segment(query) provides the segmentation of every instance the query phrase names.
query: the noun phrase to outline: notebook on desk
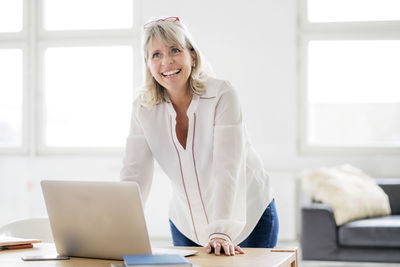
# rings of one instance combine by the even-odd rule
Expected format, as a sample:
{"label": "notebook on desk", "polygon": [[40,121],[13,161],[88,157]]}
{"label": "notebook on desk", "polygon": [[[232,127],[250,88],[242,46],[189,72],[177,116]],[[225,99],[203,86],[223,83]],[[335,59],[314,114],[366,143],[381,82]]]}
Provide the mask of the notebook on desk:
{"label": "notebook on desk", "polygon": [[135,182],[99,182],[77,181],[55,181],[43,180],[41,184],[43,194],[57,251],[59,255],[97,258],[114,259],[122,260],[122,255],[139,254],[152,254],[139,188]]}
{"label": "notebook on desk", "polygon": [[38,239],[30,239],[15,237],[0,235],[0,251],[5,250],[16,249],[31,248],[33,247],[32,243],[39,243],[42,241]]}

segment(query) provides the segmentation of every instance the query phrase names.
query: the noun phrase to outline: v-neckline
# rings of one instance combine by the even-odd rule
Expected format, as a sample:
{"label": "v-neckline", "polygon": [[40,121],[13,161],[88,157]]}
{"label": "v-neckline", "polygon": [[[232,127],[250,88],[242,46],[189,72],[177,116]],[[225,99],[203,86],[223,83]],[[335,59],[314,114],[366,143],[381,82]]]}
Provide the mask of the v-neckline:
{"label": "v-neckline", "polygon": [[175,145],[179,150],[185,152],[190,150],[192,145],[193,127],[193,120],[191,114],[187,114],[188,118],[188,129],[186,141],[186,147],[183,147],[183,146],[180,142],[177,136],[176,127],[176,118],[175,116],[175,120],[173,116],[170,117],[171,121],[171,128],[172,138]]}
{"label": "v-neckline", "polygon": [[[180,115],[179,116],[181,116],[184,118],[180,118],[181,127],[179,129],[178,127],[178,114],[176,117],[175,122],[175,133],[178,141],[185,150],[186,150],[188,140],[189,132],[189,118],[187,114],[185,113]],[[181,139],[179,138],[181,135]]]}
{"label": "v-neckline", "polygon": [[171,102],[169,104],[170,113],[172,138],[175,145],[180,151],[186,152],[191,150],[193,140],[195,117],[194,111],[196,110],[198,102],[199,97],[197,95],[193,95],[192,99],[186,112],[186,114],[188,118],[188,129],[186,141],[186,147],[183,147],[183,146],[180,142],[177,136],[176,127],[176,120],[177,114]]}

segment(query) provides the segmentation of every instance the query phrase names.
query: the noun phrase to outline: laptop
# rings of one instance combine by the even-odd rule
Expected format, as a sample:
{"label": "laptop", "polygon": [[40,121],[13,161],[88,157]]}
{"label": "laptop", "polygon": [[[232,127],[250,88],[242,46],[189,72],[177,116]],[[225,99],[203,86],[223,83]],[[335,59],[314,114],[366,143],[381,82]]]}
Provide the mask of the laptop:
{"label": "laptop", "polygon": [[171,254],[179,254],[185,256],[197,254],[197,250],[158,248],[151,248],[143,210],[142,202],[138,184],[133,182],[63,181],[42,180],[41,185],[57,252],[59,255],[95,258],[114,259],[123,260],[122,255],[137,254]]}
{"label": "laptop", "polygon": [[43,180],[41,186],[58,255],[113,259],[122,259],[122,255],[133,254],[152,254],[148,233],[145,221],[140,192],[137,183],[131,182],[100,182],[78,181],[55,181]]}

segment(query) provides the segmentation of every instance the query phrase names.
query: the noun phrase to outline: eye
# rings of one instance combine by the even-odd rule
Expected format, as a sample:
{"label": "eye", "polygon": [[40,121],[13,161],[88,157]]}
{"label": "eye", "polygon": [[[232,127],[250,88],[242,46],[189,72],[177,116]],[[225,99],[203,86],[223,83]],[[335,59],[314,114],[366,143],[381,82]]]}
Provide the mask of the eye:
{"label": "eye", "polygon": [[155,59],[160,57],[160,53],[159,52],[155,52],[154,54],[153,52],[152,58]]}
{"label": "eye", "polygon": [[181,51],[177,48],[172,48],[171,51],[172,55],[173,53],[174,55],[179,53]]}

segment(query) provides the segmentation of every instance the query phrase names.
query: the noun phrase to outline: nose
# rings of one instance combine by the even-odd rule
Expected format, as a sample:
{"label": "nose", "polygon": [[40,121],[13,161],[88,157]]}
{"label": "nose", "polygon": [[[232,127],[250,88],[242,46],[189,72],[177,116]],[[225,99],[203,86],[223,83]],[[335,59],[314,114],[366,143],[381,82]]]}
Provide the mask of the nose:
{"label": "nose", "polygon": [[168,65],[172,63],[173,61],[173,57],[172,57],[168,54],[167,54],[163,57],[162,62],[163,65]]}

